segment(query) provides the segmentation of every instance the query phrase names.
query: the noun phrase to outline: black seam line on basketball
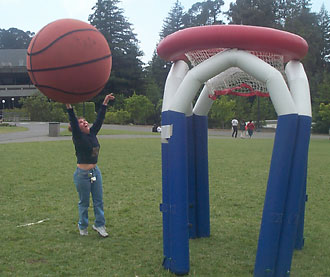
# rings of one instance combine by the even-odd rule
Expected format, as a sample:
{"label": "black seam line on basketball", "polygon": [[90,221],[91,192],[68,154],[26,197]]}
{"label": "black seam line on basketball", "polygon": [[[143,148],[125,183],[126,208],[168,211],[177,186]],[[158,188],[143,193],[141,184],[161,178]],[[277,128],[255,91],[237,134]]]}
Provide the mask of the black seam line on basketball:
{"label": "black seam line on basketball", "polygon": [[27,55],[31,56],[39,54],[45,51],[58,41],[66,36],[67,36],[73,33],[78,32],[91,31],[95,32],[99,32],[98,30],[90,29],[86,28],[84,29],[79,29],[68,32],[62,35],[48,45],[42,49],[36,52],[32,53],[33,52],[29,53],[28,51]]}
{"label": "black seam line on basketball", "polygon": [[76,93],[68,91],[62,90],[58,88],[53,87],[44,85],[34,85],[38,88],[46,88],[55,90],[61,92],[65,94],[73,95],[77,96],[86,95],[94,93],[100,89],[104,87],[104,85],[94,90],[86,92],[78,93]]}
{"label": "black seam line on basketball", "polygon": [[29,69],[26,71],[31,72],[36,72],[53,71],[60,70],[69,68],[82,66],[88,64],[94,63],[99,61],[102,60],[109,58],[113,55],[110,54],[108,55],[103,57],[88,61],[80,63],[73,64],[59,67],[48,68],[38,69]]}
{"label": "black seam line on basketball", "polygon": [[[27,57],[29,58],[30,62],[30,68],[32,68],[32,56],[29,56],[28,50],[27,52]],[[31,46],[31,52],[32,52],[34,45],[38,36],[40,32],[36,35],[36,36],[34,40],[32,45]],[[37,83],[36,77],[34,75],[32,71],[31,74],[33,79],[32,82],[35,83]],[[43,30],[45,27],[42,28],[42,29]]]}

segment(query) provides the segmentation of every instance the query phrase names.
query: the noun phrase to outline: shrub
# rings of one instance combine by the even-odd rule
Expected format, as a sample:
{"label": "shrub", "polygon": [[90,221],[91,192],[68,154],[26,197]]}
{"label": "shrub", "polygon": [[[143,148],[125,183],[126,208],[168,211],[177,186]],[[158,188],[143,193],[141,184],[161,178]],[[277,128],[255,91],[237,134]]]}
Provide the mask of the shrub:
{"label": "shrub", "polygon": [[111,111],[107,112],[105,118],[104,123],[109,124],[126,124],[130,122],[130,120],[131,116],[129,112],[123,110],[120,110],[116,111]]}
{"label": "shrub", "polygon": [[86,103],[82,103],[74,104],[73,106],[77,117],[84,117],[87,121],[91,123],[95,121],[96,117],[95,107],[95,103],[93,102],[84,102]]}
{"label": "shrub", "polygon": [[152,103],[146,96],[142,95],[136,95],[134,92],[133,96],[129,97],[130,98],[125,99],[126,109],[131,115],[131,119],[134,124],[144,124],[152,122],[155,111],[154,106]]}
{"label": "shrub", "polygon": [[211,126],[219,126],[219,123],[221,123],[221,128],[225,128],[225,126],[226,122],[230,127],[230,123],[231,119],[235,116],[234,110],[235,106],[235,101],[228,98],[224,96],[221,96],[221,97],[214,101],[214,102],[210,111],[209,122]]}
{"label": "shrub", "polygon": [[313,132],[320,133],[328,133],[330,128],[330,104],[320,103],[318,112],[317,112],[315,118],[314,116]]}
{"label": "shrub", "polygon": [[63,104],[54,102],[50,102],[47,97],[40,93],[37,93],[29,97],[20,100],[23,106],[23,109],[27,111],[30,117],[30,121],[42,121],[46,122],[53,121],[66,121],[67,117],[63,109]]}

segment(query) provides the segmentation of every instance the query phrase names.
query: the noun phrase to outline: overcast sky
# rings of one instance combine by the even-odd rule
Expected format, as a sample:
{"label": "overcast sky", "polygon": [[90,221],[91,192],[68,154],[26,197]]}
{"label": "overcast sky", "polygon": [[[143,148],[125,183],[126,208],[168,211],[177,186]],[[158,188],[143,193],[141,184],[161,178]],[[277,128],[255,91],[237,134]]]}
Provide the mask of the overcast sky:
{"label": "overcast sky", "polygon": [[[29,31],[37,33],[43,26],[55,20],[65,18],[73,18],[88,22],[88,17],[92,12],[92,8],[98,0],[0,0],[0,9],[1,13],[0,22],[0,28],[7,29],[14,27],[25,31]],[[146,63],[151,60],[152,55],[158,41],[163,22],[176,0],[121,0],[120,7],[124,9],[124,15],[133,26],[134,30],[140,43],[140,49],[146,54],[141,60]],[[330,0],[313,0],[312,10],[318,12],[323,2],[330,13]],[[186,11],[195,3],[203,0],[179,0]],[[225,4],[221,10],[227,11],[231,0],[225,0]]]}

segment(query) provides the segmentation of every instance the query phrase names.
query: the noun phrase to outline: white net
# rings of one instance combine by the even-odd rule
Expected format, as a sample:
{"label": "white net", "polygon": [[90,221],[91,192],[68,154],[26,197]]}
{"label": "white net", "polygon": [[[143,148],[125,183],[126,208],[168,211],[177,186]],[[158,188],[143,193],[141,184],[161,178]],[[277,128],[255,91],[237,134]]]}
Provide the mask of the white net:
{"label": "white net", "polygon": [[[207,81],[206,84],[213,93],[210,97],[215,100],[218,95],[235,95],[248,97],[256,95],[263,97],[269,97],[266,85],[240,69],[236,67],[232,67]],[[219,48],[215,48],[213,49],[209,49],[190,51],[185,54],[193,66],[195,66],[218,53],[229,49]],[[271,53],[252,51],[246,51],[261,59],[280,71],[285,79],[283,56],[277,54]]]}

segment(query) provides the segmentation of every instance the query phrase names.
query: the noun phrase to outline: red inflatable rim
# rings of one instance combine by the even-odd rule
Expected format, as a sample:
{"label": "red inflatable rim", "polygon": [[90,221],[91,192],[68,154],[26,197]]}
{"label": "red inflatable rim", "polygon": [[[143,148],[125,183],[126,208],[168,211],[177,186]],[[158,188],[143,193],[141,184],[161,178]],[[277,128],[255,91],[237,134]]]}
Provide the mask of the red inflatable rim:
{"label": "red inflatable rim", "polygon": [[308,48],[308,44],[302,37],[285,31],[264,27],[241,25],[210,25],[206,26],[193,27],[181,30],[167,36],[160,42],[157,48],[157,52],[160,57],[167,61],[186,60],[184,54],[190,51],[217,48],[235,48],[243,50],[260,51],[282,55],[285,63],[290,60],[300,60],[307,54]]}

